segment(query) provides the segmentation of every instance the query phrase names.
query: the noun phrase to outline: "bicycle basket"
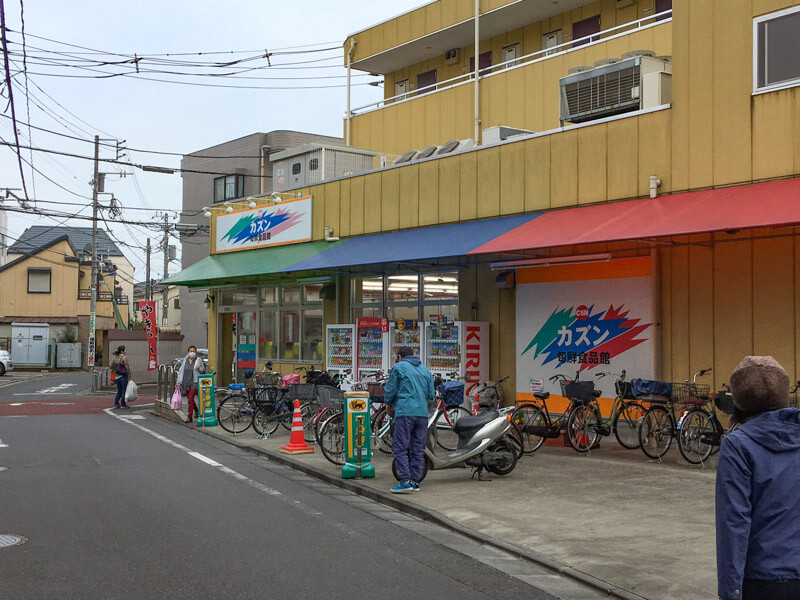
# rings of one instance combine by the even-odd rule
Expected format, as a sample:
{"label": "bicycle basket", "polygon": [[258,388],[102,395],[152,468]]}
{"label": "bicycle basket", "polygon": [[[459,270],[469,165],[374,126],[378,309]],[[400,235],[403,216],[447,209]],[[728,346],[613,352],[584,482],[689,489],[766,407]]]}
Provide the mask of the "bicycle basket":
{"label": "bicycle basket", "polygon": [[439,387],[442,394],[446,408],[455,408],[462,405],[464,401],[464,392],[465,386],[463,382],[457,381],[446,381]]}
{"label": "bicycle basket", "polygon": [[306,383],[296,383],[288,385],[288,397],[291,399],[297,399],[302,402],[306,402],[314,400],[317,398],[317,394],[318,386]]}
{"label": "bicycle basket", "polygon": [[673,401],[685,404],[698,405],[706,404],[710,394],[710,385],[703,384],[672,383],[672,397]]}
{"label": "bicycle basket", "polygon": [[672,397],[672,384],[665,382],[635,378],[631,380],[631,390],[634,396],[638,398],[645,396],[655,396]]}
{"label": "bicycle basket", "polygon": [[594,399],[593,393],[595,389],[594,381],[567,381],[561,380],[562,395],[567,399],[587,402]]}
{"label": "bicycle basket", "polygon": [[385,401],[385,384],[377,382],[367,382],[367,388],[372,402],[381,402],[381,403]]}
{"label": "bicycle basket", "polygon": [[321,407],[342,410],[343,406],[344,392],[337,388],[329,386],[318,386],[316,389],[316,395],[317,401]]}
{"label": "bicycle basket", "polygon": [[618,396],[624,399],[631,400],[635,399],[632,389],[631,382],[619,380],[615,382],[615,389],[617,396]]}
{"label": "bicycle basket", "polygon": [[716,395],[714,399],[714,403],[720,411],[726,414],[733,414],[734,410],[734,403],[732,393],[724,391],[719,391]]}
{"label": "bicycle basket", "polygon": [[481,408],[495,409],[499,407],[502,401],[502,388],[495,384],[489,383],[478,393],[478,406]]}
{"label": "bicycle basket", "polygon": [[281,382],[281,374],[276,372],[268,372],[264,373],[255,373],[255,381],[257,386],[265,387],[266,386],[279,386]]}

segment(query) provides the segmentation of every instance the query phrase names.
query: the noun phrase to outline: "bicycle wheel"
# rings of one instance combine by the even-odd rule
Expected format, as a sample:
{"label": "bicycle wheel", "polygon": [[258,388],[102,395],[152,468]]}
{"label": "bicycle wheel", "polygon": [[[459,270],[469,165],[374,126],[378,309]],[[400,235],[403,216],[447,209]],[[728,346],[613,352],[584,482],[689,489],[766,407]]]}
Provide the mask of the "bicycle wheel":
{"label": "bicycle wheel", "polygon": [[511,420],[516,426],[517,430],[521,432],[523,451],[526,454],[531,454],[540,448],[545,441],[545,437],[537,435],[532,432],[532,427],[545,427],[546,421],[542,409],[535,405],[520,405],[512,414]]}
{"label": "bicycle wheel", "polygon": [[276,411],[275,406],[271,404],[266,404],[258,407],[256,410],[252,420],[254,429],[259,436],[270,435],[276,431],[279,423],[280,413]]}
{"label": "bicycle wheel", "polygon": [[601,420],[592,406],[584,405],[578,405],[571,412],[567,421],[567,435],[572,446],[578,453],[587,453],[599,443],[600,437],[598,430]]}
{"label": "bicycle wheel", "polygon": [[393,422],[393,418],[388,412],[384,406],[379,409],[373,416],[371,426],[373,435],[377,441],[377,446],[380,451],[386,454],[391,454],[392,450]]}
{"label": "bicycle wheel", "polygon": [[506,437],[506,441],[510,444],[515,454],[517,460],[521,459],[524,454],[524,447],[522,430],[511,419],[509,431]]}
{"label": "bicycle wheel", "polygon": [[333,413],[333,409],[332,409],[326,407],[321,409],[314,419],[314,434],[316,442],[319,443],[320,435],[320,430],[322,425]]}
{"label": "bicycle wheel", "polygon": [[678,434],[678,449],[685,460],[692,464],[701,464],[709,457],[714,447],[713,441],[716,431],[710,414],[701,409],[692,409],[683,417]]}
{"label": "bicycle wheel", "polygon": [[315,428],[315,423],[317,412],[314,408],[311,403],[305,403],[300,406],[303,425],[305,443],[312,444],[316,443]]}
{"label": "bicycle wheel", "polygon": [[231,433],[236,434],[244,432],[252,425],[254,412],[251,402],[246,396],[239,394],[233,394],[224,398],[217,407],[217,419],[220,426],[225,430]]}
{"label": "bicycle wheel", "polygon": [[634,449],[639,447],[639,430],[644,413],[644,409],[639,403],[623,403],[615,415],[612,424],[616,438],[620,445],[627,449]]}
{"label": "bicycle wheel", "polygon": [[458,443],[458,435],[455,433],[454,428],[458,420],[464,416],[471,416],[471,412],[462,406],[446,409],[435,425],[434,430],[434,434],[437,444],[445,450],[449,451],[456,450]]}
{"label": "bicycle wheel", "polygon": [[343,413],[336,413],[326,420],[320,428],[319,446],[325,458],[335,465],[340,466],[344,464],[345,460],[344,435],[344,418]]}
{"label": "bicycle wheel", "polygon": [[674,429],[674,421],[669,411],[663,406],[656,405],[646,410],[643,416],[641,425],[639,429],[639,436],[640,448],[647,457],[653,459],[659,459],[665,455],[671,446]]}

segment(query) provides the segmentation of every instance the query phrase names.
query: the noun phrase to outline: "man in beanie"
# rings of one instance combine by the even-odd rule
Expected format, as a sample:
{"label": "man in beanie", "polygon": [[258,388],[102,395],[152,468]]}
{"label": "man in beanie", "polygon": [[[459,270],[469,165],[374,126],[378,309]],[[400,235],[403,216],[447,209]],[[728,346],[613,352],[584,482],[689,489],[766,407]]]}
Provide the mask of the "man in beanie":
{"label": "man in beanie", "polygon": [[723,600],[800,599],[800,493],[796,490],[800,479],[800,410],[787,408],[789,399],[789,376],[774,358],[766,356],[748,356],[738,365],[729,379],[735,407],[735,417],[742,425],[723,440],[719,455],[716,484],[716,507],[718,594]]}

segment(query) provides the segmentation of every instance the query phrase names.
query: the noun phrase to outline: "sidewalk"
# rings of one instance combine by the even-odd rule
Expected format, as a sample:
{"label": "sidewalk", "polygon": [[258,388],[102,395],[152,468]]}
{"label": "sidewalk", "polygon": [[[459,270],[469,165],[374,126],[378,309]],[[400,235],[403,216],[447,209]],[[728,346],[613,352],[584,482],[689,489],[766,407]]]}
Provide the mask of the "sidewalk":
{"label": "sidewalk", "polygon": [[[585,457],[569,449],[544,447],[532,456],[523,456],[513,473],[505,477],[491,476],[491,481],[470,480],[471,470],[458,469],[429,472],[418,494],[403,495],[401,499],[435,511],[468,529],[546,557],[645,598],[661,600],[691,600],[716,599],[714,499],[715,471],[678,465],[679,453],[674,447],[661,464],[647,462],[639,450],[627,451],[605,439],[602,448]],[[198,429],[203,433],[268,453],[278,453],[281,445],[288,443],[288,433],[282,426],[268,440],[259,440],[252,429],[235,436],[218,427]],[[377,474],[374,479],[358,480],[362,485],[386,492],[393,484],[390,457],[377,451],[373,457]],[[317,453],[283,458],[338,477],[338,469]]]}

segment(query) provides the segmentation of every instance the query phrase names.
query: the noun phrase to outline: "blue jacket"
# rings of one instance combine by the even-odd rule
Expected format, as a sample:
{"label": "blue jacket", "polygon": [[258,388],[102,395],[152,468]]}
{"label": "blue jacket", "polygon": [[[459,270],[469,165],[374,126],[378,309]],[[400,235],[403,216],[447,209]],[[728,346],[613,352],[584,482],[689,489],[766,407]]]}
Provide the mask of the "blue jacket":
{"label": "blue jacket", "polygon": [[433,400],[435,396],[432,374],[421,362],[417,356],[408,356],[396,364],[392,370],[385,387],[385,403],[395,405],[395,417],[428,417],[428,400]]}
{"label": "blue jacket", "polygon": [[725,600],[741,599],[743,579],[769,580],[782,579],[800,579],[800,492],[800,410],[787,408],[765,413],[747,422],[724,439],[720,450],[716,484],[716,508],[718,595]]}

